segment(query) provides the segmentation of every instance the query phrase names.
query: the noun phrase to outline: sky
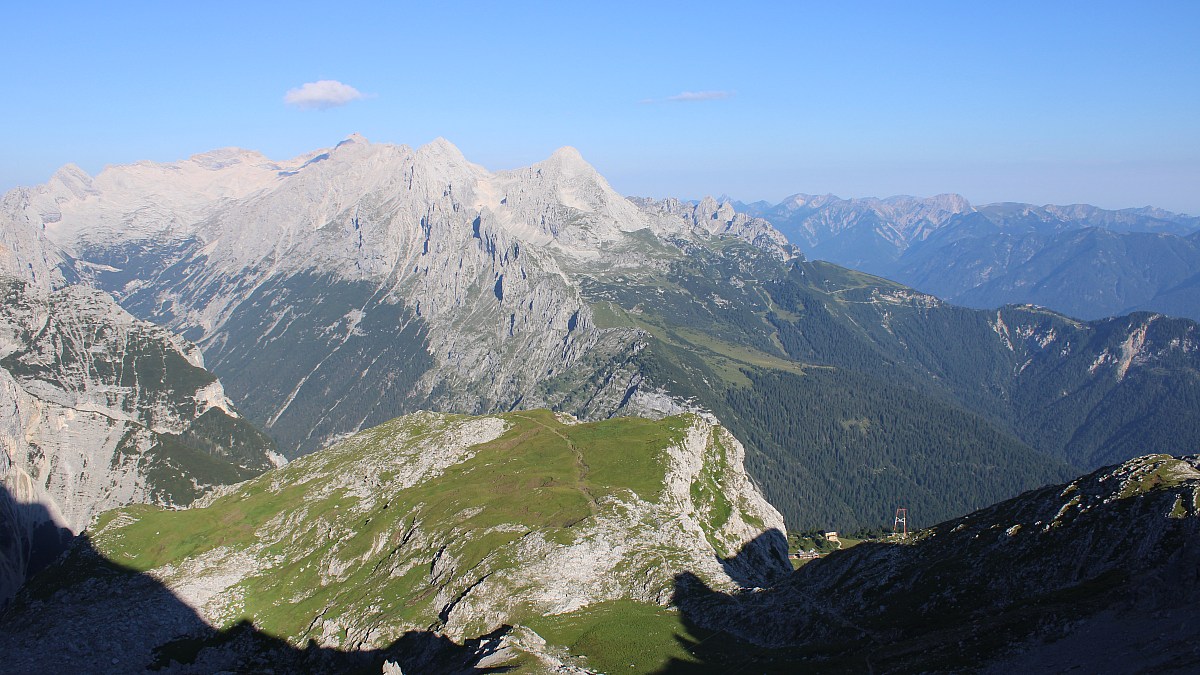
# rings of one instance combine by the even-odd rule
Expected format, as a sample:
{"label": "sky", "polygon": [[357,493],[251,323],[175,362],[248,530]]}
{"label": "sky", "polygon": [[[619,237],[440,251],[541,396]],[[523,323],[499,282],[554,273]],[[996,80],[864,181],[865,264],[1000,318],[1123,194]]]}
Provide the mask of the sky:
{"label": "sky", "polygon": [[774,202],[797,192],[855,197],[960,192],[973,202],[1091,203],[1110,209],[1150,205],[1200,216],[1200,2],[1017,2],[545,2],[342,2],[9,3],[0,55],[5,83],[0,92],[0,190],[45,182],[58,167],[73,162],[94,175],[108,164],[176,160],[219,147],[240,146],[281,160],[334,144],[355,131],[374,141],[418,146],[444,136],[473,161],[494,170],[527,166],[565,145],[575,146],[620,192],[637,196],[697,198],[708,194]]}

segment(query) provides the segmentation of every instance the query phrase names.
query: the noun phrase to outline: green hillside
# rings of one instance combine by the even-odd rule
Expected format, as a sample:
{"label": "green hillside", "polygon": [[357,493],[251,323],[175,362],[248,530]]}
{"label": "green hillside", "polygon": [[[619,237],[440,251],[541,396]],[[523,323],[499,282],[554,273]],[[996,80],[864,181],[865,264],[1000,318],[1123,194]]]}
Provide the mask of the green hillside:
{"label": "green hillside", "polygon": [[[749,447],[748,468],[794,529],[877,527],[904,505],[920,523],[937,522],[1035,487],[1142,452],[1166,451],[1172,441],[1200,442],[1200,424],[1192,413],[1200,396],[1200,370],[1195,352],[1179,347],[1198,341],[1194,322],[1142,314],[1087,324],[1029,306],[986,311],[950,306],[884,279],[819,262],[782,263],[745,244],[695,246],[660,275],[595,276],[583,286],[603,327],[633,327],[646,332],[645,347],[632,358],[648,383],[711,409]],[[1149,355],[1133,359],[1120,371],[1121,353],[1131,335],[1138,336]]]}
{"label": "green hillside", "polygon": [[[153,658],[191,662],[220,647],[241,625],[299,647],[311,639],[326,649],[383,650],[415,631],[431,631],[461,642],[501,630],[512,631],[516,664],[542,669],[533,653],[609,669],[632,659],[640,673],[653,670],[673,658],[688,659],[675,636],[689,634],[668,605],[680,573],[694,574],[730,591],[753,575],[787,574],[786,549],[779,516],[753,491],[741,468],[740,447],[725,431],[691,415],[657,421],[629,418],[582,424],[543,410],[477,418],[420,412],[379,426],[234,487],[195,509],[169,510],[143,505],[108,511],[97,521],[87,544],[99,557],[80,549],[32,586],[30,596],[43,599],[100,583],[113,584],[89,602],[102,604],[130,592],[144,573],[151,573],[216,630],[160,644]],[[749,557],[743,549],[766,534],[767,538]],[[27,596],[16,612],[37,610]],[[740,553],[747,562],[722,564]]]}

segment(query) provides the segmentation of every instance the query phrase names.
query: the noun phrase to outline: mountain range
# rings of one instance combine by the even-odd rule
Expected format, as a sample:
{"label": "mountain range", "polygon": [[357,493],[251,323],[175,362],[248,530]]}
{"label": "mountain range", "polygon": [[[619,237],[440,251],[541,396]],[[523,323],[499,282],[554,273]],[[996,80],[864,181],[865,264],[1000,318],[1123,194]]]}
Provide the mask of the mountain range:
{"label": "mountain range", "polygon": [[[169,165],[147,163],[109,168],[94,178],[68,166],[45,185],[9,197],[10,219],[39,224],[72,276],[112,293],[127,311],[197,342],[234,403],[293,459],[357,430],[421,408],[476,414],[547,406],[588,420],[623,415],[661,416],[690,411],[716,416],[748,445],[748,469],[793,528],[871,526],[903,502],[931,521],[978,508],[1038,485],[1200,437],[1191,409],[1197,397],[1195,324],[1150,313],[1088,324],[1030,307],[986,312],[962,309],[889,281],[807,259],[767,222],[710,199],[696,203],[625,199],[570,147],[529,168],[494,173],[470,163],[444,139],[416,149],[350,138],[333,148],[281,163],[241,149],[217,151]],[[964,206],[953,199],[939,213]]]}
{"label": "mountain range", "polygon": [[990,308],[1008,304],[1036,304],[1082,319],[1095,319],[1138,311],[1154,311],[1200,321],[1200,219],[1149,207],[1114,211],[1081,204],[1066,206],[1001,203],[973,206],[960,195],[946,194],[928,198],[907,197],[849,199],[796,194],[777,204],[734,202],[736,209],[768,220],[813,257],[893,279],[952,302],[970,307]]}
{"label": "mountain range", "polygon": [[[1112,621],[1131,619],[1143,632],[1125,652],[1136,662],[1183,670],[1200,661],[1183,613],[1196,596],[1194,535],[1200,464],[1180,455],[1200,442],[1200,332],[1195,321],[1147,311],[1085,321],[1032,303],[971,310],[894,281],[806,256],[751,205],[623,198],[571,147],[527,168],[493,173],[468,161],[444,139],[416,149],[352,138],[286,162],[231,148],[176,162],[109,167],[94,177],[67,166],[43,186],[13,190],[2,201],[0,228],[0,434],[0,603],[24,586],[0,621],[6,664],[19,669],[391,671],[515,668],[536,672],[724,669],[748,659],[769,669],[916,670],[1028,667],[1037,654],[1053,660],[1112,636]],[[792,200],[813,234],[867,257],[903,248],[893,263],[945,242],[1006,241],[994,231],[1056,229],[1069,240],[1139,237],[1187,239],[1191,221],[1163,212],[981,206],[950,196],[927,200]],[[914,514],[919,536],[845,550],[790,572],[786,529],[878,527],[901,505]],[[876,214],[839,230],[835,221],[858,208]],[[1073,226],[1090,218],[1108,229]]]}

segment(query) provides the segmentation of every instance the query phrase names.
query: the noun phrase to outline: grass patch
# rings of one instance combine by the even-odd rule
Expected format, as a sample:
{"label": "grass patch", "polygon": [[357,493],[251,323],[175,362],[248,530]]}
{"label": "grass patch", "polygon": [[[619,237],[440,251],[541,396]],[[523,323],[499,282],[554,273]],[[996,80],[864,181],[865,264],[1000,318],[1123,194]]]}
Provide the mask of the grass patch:
{"label": "grass patch", "polygon": [[679,638],[685,631],[678,612],[653,605],[627,600],[601,602],[568,614],[531,618],[525,623],[550,643],[567,649],[572,656],[581,658],[582,664],[590,670],[608,673],[647,673],[662,670],[673,660],[689,663],[699,663],[683,646]]}
{"label": "grass patch", "polygon": [[706,538],[716,551],[722,555],[729,554],[716,534],[731,518],[733,511],[733,506],[726,495],[726,490],[722,484],[722,479],[727,476],[729,470],[727,449],[721,441],[718,432],[714,430],[709,443],[709,447],[704,457],[704,462],[700,473],[690,486],[690,494],[694,506],[701,514],[700,522]]}
{"label": "grass patch", "polygon": [[590,306],[595,326],[600,329],[607,329],[625,327],[633,327],[635,323],[624,310],[609,301],[592,302]]}
{"label": "grass patch", "polygon": [[578,451],[586,468],[586,482],[591,492],[597,497],[623,489],[630,490],[646,501],[657,502],[661,496],[666,468],[667,455],[666,448],[682,441],[683,434],[690,423],[686,417],[679,416],[658,421],[635,418],[619,418],[599,422],[567,426],[558,425]]}
{"label": "grass patch", "polygon": [[742,366],[754,366],[785,371],[803,375],[805,367],[802,363],[790,359],[766,353],[748,346],[738,345],[718,339],[702,331],[688,328],[676,327],[671,330],[671,336],[690,346],[706,350],[718,356],[733,362],[739,373]]}
{"label": "grass patch", "polygon": [[1195,475],[1195,471],[1186,463],[1167,455],[1156,455],[1146,459],[1146,466],[1139,468],[1136,473],[1128,478],[1117,497],[1123,499],[1142,494],[1158,489],[1174,487],[1178,485],[1185,479]]}
{"label": "grass patch", "polygon": [[1187,510],[1184,505],[1182,495],[1177,495],[1171,511],[1169,517],[1178,519],[1187,517]]}

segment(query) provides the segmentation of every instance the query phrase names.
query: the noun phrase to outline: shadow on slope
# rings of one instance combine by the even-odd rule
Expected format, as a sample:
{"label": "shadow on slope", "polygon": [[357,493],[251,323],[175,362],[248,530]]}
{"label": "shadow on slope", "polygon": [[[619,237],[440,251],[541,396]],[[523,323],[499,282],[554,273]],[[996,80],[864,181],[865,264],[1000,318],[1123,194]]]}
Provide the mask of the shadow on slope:
{"label": "shadow on slope", "polygon": [[[1101,471],[1068,485],[1044,488],[932,528],[912,543],[865,543],[811,562],[768,589],[721,593],[687,572],[677,576],[674,598],[687,634],[679,640],[700,663],[672,661],[662,673],[726,671],[803,672],[1060,672],[1077,667],[1082,672],[1194,672],[1200,665],[1200,554],[1200,495],[1192,485],[1155,488],[1141,494],[1113,498],[1112,480]],[[739,639],[759,647],[738,646]]]}
{"label": "shadow on slope", "polygon": [[40,503],[22,503],[15,499],[4,485],[0,483],[0,612],[2,612],[24,581],[48,565],[69,546],[72,536],[70,529],[59,527],[54,521],[49,511]]}
{"label": "shadow on slope", "polygon": [[791,572],[792,568],[787,558],[788,548],[786,537],[777,529],[772,528],[760,534],[746,544],[735,554],[727,558],[717,557],[726,574],[744,588],[765,587],[776,582]]}
{"label": "shadow on slope", "polygon": [[77,538],[71,549],[41,574],[31,579],[0,619],[0,653],[4,654],[4,669],[14,672],[173,672],[380,673],[388,661],[400,666],[404,672],[505,672],[509,668],[480,664],[501,647],[501,638],[511,629],[507,626],[460,645],[432,631],[410,631],[382,650],[345,651],[318,646],[312,638],[304,648],[263,632],[245,620],[223,630],[211,627],[200,615],[150,575],[129,570],[103,557],[92,545],[86,533]]}
{"label": "shadow on slope", "polygon": [[[736,606],[736,598],[762,594],[766,585],[785,582],[793,570],[787,559],[787,542],[782,532],[771,528],[748,542],[733,556],[718,559],[727,574],[741,585],[743,590],[732,595],[713,590],[699,577],[691,572],[676,574],[672,603],[678,610],[678,620],[682,630],[676,632],[675,640],[689,658],[671,658],[657,672],[661,674],[689,673],[793,672],[798,663],[795,657],[783,650],[760,646],[754,638],[757,631],[752,625],[761,618],[744,612],[728,611],[730,606]],[[701,615],[707,620],[696,620]]]}

